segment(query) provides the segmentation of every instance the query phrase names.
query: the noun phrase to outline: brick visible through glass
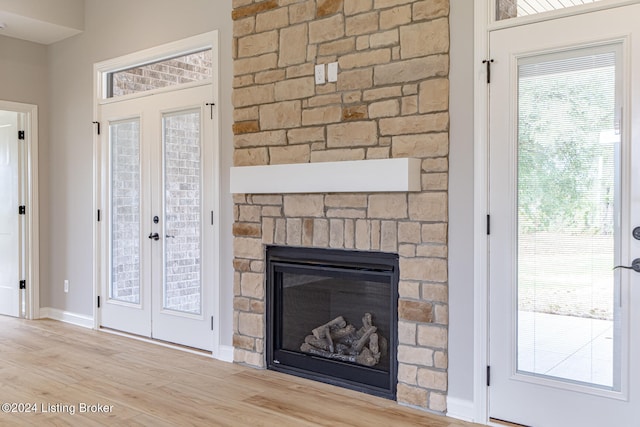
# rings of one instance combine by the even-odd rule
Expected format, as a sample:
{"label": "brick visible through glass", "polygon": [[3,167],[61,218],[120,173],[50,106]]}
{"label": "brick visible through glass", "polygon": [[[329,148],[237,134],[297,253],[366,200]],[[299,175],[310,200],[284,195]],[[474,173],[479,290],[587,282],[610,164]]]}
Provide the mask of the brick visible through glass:
{"label": "brick visible through glass", "polygon": [[199,111],[189,111],[165,116],[163,120],[164,136],[164,147],[165,225],[166,229],[165,250],[165,287],[163,308],[196,314],[201,313],[201,184],[200,115]]}
{"label": "brick visible through glass", "polygon": [[112,229],[111,256],[111,299],[138,304],[140,300],[140,147],[139,143],[140,125],[138,120],[124,122],[110,124],[111,163],[112,170],[111,183],[111,225]]}
{"label": "brick visible through glass", "polygon": [[206,80],[212,78],[212,49],[202,51],[128,69],[110,73],[109,78],[110,83],[108,97],[115,97],[143,92],[156,89]]}

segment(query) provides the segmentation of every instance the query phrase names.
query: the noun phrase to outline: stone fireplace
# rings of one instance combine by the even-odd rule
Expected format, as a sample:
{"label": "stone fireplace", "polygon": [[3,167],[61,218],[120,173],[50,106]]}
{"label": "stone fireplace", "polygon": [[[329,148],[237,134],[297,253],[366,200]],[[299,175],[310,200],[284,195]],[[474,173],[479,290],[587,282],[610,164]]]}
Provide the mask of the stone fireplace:
{"label": "stone fireplace", "polygon": [[[267,366],[267,293],[267,247],[309,248],[396,254],[399,268],[396,344],[397,368],[393,381],[397,386],[396,398],[399,402],[439,412],[446,412],[447,374],[448,292],[447,279],[448,85],[448,0],[234,0],[234,164],[239,167],[406,158],[419,159],[419,188],[405,191],[312,191],[291,193],[277,190],[234,194],[234,362],[262,368]],[[339,69],[337,82],[315,84],[314,66],[337,61]],[[290,180],[303,180],[305,176],[293,174]],[[390,173],[382,166],[378,174]]]}

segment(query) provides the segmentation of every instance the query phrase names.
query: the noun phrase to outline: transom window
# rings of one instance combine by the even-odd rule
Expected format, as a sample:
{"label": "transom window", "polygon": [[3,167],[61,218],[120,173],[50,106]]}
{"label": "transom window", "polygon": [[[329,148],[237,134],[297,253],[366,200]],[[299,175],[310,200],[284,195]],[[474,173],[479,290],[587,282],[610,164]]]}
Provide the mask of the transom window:
{"label": "transom window", "polygon": [[600,1],[602,0],[496,0],[496,21],[531,15],[583,5]]}
{"label": "transom window", "polygon": [[212,69],[212,49],[207,49],[162,60],[108,73],[107,78],[107,98],[111,98],[148,91],[156,89],[202,81],[210,80],[213,74]]}

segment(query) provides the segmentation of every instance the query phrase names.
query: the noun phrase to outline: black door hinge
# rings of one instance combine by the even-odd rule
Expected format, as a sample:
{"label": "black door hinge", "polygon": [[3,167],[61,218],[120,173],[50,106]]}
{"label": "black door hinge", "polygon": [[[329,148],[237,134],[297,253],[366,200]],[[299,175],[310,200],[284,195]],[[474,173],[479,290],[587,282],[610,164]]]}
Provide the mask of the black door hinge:
{"label": "black door hinge", "polygon": [[21,140],[25,140],[25,131],[23,130],[19,131],[18,132],[18,139]]}
{"label": "black door hinge", "polygon": [[209,103],[206,103],[205,105],[210,107],[210,119],[213,119],[213,108],[215,105],[215,103],[213,102]]}
{"label": "black door hinge", "polygon": [[100,222],[101,220],[101,213],[99,209],[97,211],[97,221]]}
{"label": "black door hinge", "polygon": [[487,65],[486,66],[487,83],[488,85],[491,81],[491,63],[495,62],[494,61],[493,59],[488,59],[490,60],[483,60],[482,63]]}
{"label": "black door hinge", "polygon": [[211,329],[213,332],[214,328],[214,318],[215,317],[211,316]]}
{"label": "black door hinge", "polygon": [[26,289],[26,280],[20,280],[19,285],[19,289]]}
{"label": "black door hinge", "polygon": [[487,375],[486,373],[487,379],[487,387],[491,386],[490,385],[490,377],[491,379],[490,370],[490,366],[487,366]]}
{"label": "black door hinge", "polygon": [[97,296],[97,307],[100,308],[100,296]]}
{"label": "black door hinge", "polygon": [[486,218],[486,234],[489,235],[490,235],[490,215],[487,215]]}
{"label": "black door hinge", "polygon": [[26,215],[26,207],[25,205],[21,205],[20,207],[19,205],[19,215]]}

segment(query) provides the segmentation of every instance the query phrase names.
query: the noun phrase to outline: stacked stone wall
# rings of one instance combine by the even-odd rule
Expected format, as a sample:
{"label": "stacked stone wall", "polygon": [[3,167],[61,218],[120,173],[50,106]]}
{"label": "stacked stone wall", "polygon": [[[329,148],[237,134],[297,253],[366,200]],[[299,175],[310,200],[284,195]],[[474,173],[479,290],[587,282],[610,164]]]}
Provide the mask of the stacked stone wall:
{"label": "stacked stone wall", "polygon": [[[234,164],[242,166],[409,157],[422,159],[422,191],[409,193],[257,195],[234,195],[234,332],[235,362],[264,367],[265,327],[265,244],[394,252],[400,255],[398,377],[398,401],[440,412],[446,411],[448,310],[447,241],[449,43],[448,0],[234,0]],[[314,79],[315,64],[339,63],[338,82],[316,85]]]}

